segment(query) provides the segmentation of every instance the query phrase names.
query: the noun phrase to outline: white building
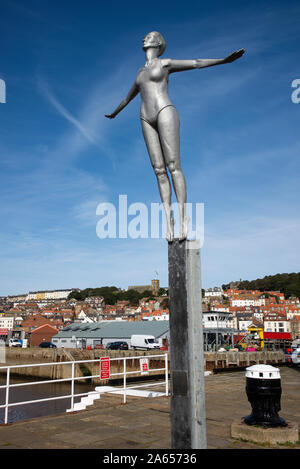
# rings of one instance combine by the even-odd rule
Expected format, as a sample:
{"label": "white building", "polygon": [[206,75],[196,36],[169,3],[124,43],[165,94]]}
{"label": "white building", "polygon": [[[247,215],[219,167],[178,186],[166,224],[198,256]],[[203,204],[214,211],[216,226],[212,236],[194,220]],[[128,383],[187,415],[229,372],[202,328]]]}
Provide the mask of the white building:
{"label": "white building", "polygon": [[232,316],[225,312],[208,311],[210,312],[203,312],[203,327],[206,329],[213,329],[211,328],[220,329],[225,329],[229,326],[227,326],[228,321],[231,317]]}
{"label": "white building", "polygon": [[214,311],[223,312],[228,312],[229,314],[230,310],[230,307],[224,304],[220,305],[216,305],[214,303],[212,307]]}
{"label": "white building", "polygon": [[222,296],[223,292],[222,288],[218,287],[213,287],[215,288],[211,288],[205,289],[205,297],[218,297]]}
{"label": "white building", "polygon": [[238,329],[238,321],[237,317],[233,315],[234,316],[229,316],[229,317],[226,323],[227,327],[227,328]]}
{"label": "white building", "polygon": [[286,316],[288,320],[292,319],[296,316],[299,316],[300,314],[300,308],[297,308],[297,310],[286,310]]}
{"label": "white building", "polygon": [[4,316],[0,316],[0,329],[5,329],[12,330],[14,326],[14,317]]}
{"label": "white building", "polygon": [[57,290],[29,292],[27,296],[26,297],[26,301],[51,300],[63,300],[67,299],[69,295],[75,289],[66,289],[64,290]]}
{"label": "white building", "polygon": [[250,306],[265,306],[265,298],[237,298],[231,300],[231,306],[243,307]]}
{"label": "white building", "polygon": [[264,318],[264,313],[260,311],[261,312],[256,312],[258,311],[254,312],[253,313],[253,317],[258,320],[258,321],[262,323]]}
{"label": "white building", "polygon": [[151,321],[153,320],[158,321],[169,321],[169,314],[165,312],[164,313],[158,314],[157,314],[154,316],[146,316],[142,319]]}
{"label": "white building", "polygon": [[79,321],[82,323],[94,323],[94,321],[89,317],[88,316],[82,309],[81,312],[78,314],[77,319]]}
{"label": "white building", "polygon": [[254,306],[254,299],[246,299],[242,298],[244,299],[237,299],[231,300],[231,304],[232,306],[241,307],[250,306]]}
{"label": "white building", "polygon": [[267,332],[288,333],[292,332],[290,330],[290,321],[282,319],[278,319],[280,320],[265,320],[264,323],[264,331]]}

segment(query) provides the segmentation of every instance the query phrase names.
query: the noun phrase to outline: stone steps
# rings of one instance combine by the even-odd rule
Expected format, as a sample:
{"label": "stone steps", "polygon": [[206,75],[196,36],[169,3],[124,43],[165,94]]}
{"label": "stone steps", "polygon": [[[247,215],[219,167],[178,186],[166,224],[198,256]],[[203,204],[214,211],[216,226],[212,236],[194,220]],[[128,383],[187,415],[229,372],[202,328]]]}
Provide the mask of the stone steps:
{"label": "stone steps", "polygon": [[73,409],[67,409],[66,412],[71,412],[76,411],[85,410],[87,406],[95,404],[94,403],[94,401],[100,398],[100,393],[95,391],[91,391],[93,392],[89,392],[87,396],[82,398],[81,397],[81,401],[77,403],[75,403]]}
{"label": "stone steps", "polygon": [[[85,410],[87,406],[93,405],[95,400],[100,399],[101,394],[120,395],[124,395],[124,389],[111,386],[97,386],[94,391],[90,392],[86,397],[81,398],[80,402],[74,404],[74,407],[66,410],[66,412],[71,412]],[[142,397],[146,398],[150,398],[161,397],[165,395],[165,393],[161,392],[145,390],[130,389],[126,389],[126,396]]]}

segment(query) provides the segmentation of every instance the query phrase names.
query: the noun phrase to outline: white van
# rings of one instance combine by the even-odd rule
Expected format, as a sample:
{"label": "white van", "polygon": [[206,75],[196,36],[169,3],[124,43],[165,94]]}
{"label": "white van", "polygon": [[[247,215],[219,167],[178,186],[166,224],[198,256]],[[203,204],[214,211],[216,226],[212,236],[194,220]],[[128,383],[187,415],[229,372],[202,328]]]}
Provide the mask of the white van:
{"label": "white van", "polygon": [[132,335],[131,338],[131,348],[135,349],[146,350],[154,349],[158,349],[160,348],[160,344],[156,341],[154,336],[150,335]]}
{"label": "white van", "polygon": [[22,340],[20,339],[15,338],[11,338],[10,340],[9,338],[9,347],[22,347]]}

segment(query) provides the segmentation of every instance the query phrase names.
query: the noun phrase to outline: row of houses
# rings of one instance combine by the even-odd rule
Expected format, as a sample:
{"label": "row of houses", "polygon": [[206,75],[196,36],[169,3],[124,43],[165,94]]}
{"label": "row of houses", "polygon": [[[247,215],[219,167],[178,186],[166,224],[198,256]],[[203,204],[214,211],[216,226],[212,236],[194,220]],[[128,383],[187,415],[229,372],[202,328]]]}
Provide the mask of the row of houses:
{"label": "row of houses", "polygon": [[71,288],[69,289],[48,290],[38,291],[32,291],[28,293],[24,294],[9,296],[5,297],[7,302],[11,303],[15,303],[35,301],[45,301],[66,300],[70,294],[74,291],[81,291],[77,288]]}

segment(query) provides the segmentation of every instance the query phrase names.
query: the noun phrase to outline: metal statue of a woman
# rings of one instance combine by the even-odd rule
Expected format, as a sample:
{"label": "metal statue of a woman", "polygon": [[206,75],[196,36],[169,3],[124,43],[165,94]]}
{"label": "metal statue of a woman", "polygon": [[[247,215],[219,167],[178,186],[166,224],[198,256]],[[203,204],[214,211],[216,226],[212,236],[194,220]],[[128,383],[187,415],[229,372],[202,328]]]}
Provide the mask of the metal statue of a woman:
{"label": "metal statue of a woman", "polygon": [[127,96],[111,114],[107,114],[106,117],[112,119],[140,92],[141,98],[141,109],[140,116],[143,134],[152,165],[157,178],[161,199],[165,209],[167,225],[167,239],[170,243],[174,238],[174,220],[172,219],[171,186],[167,170],[170,172],[179,209],[180,222],[179,239],[183,240],[187,238],[188,226],[188,221],[185,210],[186,198],[186,184],[184,175],[181,168],[180,153],[180,138],[179,131],[180,123],[177,111],[170,99],[168,93],[168,78],[171,73],[208,67],[221,64],[230,63],[242,56],[245,50],[241,49],[222,59],[209,59],[175,60],[168,58],[159,58],[163,53],[166,47],[166,43],[162,35],[156,30],[146,35],[143,41],[143,49],[146,55],[146,63],[138,72],[136,79]]}

